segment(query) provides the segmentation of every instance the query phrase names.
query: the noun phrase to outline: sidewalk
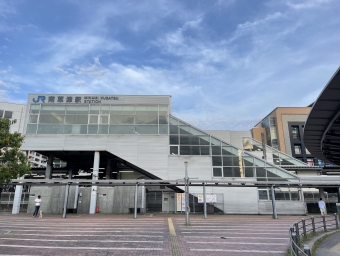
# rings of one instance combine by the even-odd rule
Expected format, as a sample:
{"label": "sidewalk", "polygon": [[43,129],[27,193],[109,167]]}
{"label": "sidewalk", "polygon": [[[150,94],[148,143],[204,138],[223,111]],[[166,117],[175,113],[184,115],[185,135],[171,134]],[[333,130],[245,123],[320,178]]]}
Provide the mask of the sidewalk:
{"label": "sidewalk", "polygon": [[336,232],[328,237],[319,244],[315,253],[315,256],[336,256],[340,255],[340,232]]}

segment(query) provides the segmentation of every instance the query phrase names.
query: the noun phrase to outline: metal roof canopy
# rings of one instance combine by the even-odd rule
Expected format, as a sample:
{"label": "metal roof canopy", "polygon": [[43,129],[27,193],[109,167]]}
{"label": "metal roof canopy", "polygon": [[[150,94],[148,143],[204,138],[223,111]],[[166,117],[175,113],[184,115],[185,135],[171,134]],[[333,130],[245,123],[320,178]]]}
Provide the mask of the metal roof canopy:
{"label": "metal roof canopy", "polygon": [[[269,187],[273,186],[278,187],[303,187],[307,188],[314,187],[340,187],[340,177],[326,177],[319,176],[315,177],[308,177],[295,181],[289,181],[285,180],[281,181],[255,181],[243,180],[245,181],[228,179],[223,181],[209,180],[189,180],[189,186],[205,186],[228,187]],[[8,184],[13,185],[24,185],[47,186],[63,186],[67,185],[94,186],[135,186],[136,184],[146,186],[185,186],[184,178],[183,180],[104,180],[100,181],[96,180],[71,180],[63,179],[65,180],[35,179],[27,180],[19,179],[15,179]]]}
{"label": "metal roof canopy", "polygon": [[326,162],[330,162],[340,166],[340,68],[338,68],[319,96],[310,112],[305,125],[304,134],[304,141],[306,146],[313,156]]}

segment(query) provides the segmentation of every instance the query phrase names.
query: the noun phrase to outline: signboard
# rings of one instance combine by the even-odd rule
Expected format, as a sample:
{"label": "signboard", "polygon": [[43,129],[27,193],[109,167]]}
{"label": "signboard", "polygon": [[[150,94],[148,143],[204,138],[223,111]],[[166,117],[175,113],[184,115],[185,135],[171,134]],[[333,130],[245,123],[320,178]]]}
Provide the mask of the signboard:
{"label": "signboard", "polygon": [[32,99],[33,104],[34,103],[65,103],[69,104],[80,103],[109,103],[113,101],[118,101],[119,97],[118,96],[108,95],[35,95]]}
{"label": "signboard", "polygon": [[177,208],[176,211],[185,211],[185,193],[177,193],[176,196],[176,204]]}
{"label": "signboard", "polygon": [[[210,195],[206,195],[206,203],[217,203],[217,198],[216,194],[208,194]],[[202,194],[198,195],[198,203],[204,203],[204,199]]]}

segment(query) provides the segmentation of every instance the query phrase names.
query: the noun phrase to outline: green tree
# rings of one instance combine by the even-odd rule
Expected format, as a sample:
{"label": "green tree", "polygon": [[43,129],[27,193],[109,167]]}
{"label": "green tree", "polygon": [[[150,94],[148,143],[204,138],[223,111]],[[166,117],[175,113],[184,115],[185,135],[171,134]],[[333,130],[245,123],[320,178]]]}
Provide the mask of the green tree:
{"label": "green tree", "polygon": [[27,159],[26,155],[19,150],[25,137],[18,132],[10,133],[10,126],[16,122],[16,120],[12,121],[6,118],[0,118],[0,186],[5,183],[9,183],[11,179],[15,179],[24,175],[25,174],[30,173],[30,166]]}

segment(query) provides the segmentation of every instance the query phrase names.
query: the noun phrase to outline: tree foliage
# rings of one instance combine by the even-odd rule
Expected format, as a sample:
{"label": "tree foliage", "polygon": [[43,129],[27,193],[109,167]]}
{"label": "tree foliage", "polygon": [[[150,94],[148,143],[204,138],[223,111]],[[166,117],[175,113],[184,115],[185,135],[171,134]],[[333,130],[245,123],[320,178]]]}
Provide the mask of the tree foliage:
{"label": "tree foliage", "polygon": [[0,185],[10,182],[11,179],[15,179],[24,175],[25,174],[30,173],[30,166],[27,159],[26,155],[19,150],[25,137],[18,132],[10,133],[10,127],[16,120],[12,121],[6,118],[0,118]]}

